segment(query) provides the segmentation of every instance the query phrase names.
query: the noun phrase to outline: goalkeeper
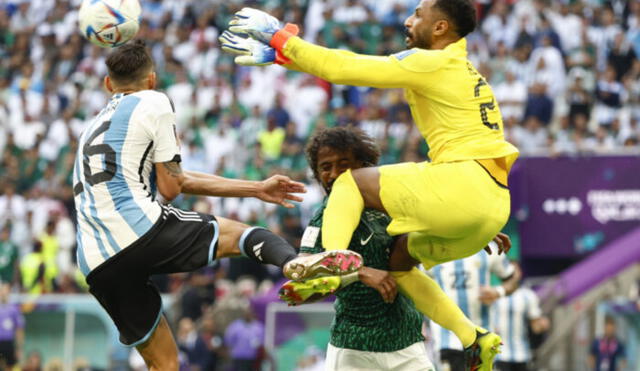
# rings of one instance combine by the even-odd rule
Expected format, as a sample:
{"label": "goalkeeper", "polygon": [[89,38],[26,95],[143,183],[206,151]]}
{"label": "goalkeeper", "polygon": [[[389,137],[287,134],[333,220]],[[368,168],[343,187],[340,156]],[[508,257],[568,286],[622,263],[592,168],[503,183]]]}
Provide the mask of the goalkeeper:
{"label": "goalkeeper", "polygon": [[[323,218],[322,247],[331,250],[346,250],[365,207],[385,212],[392,218],[387,230],[391,236],[409,233],[407,245],[400,248],[398,254],[407,260],[418,259],[427,269],[437,264],[470,256],[485,246],[500,230],[509,218],[510,200],[507,181],[508,173],[518,154],[517,149],[504,140],[501,114],[490,86],[467,59],[465,36],[476,27],[475,9],[471,0],[422,0],[410,17],[405,21],[408,50],[386,57],[367,56],[315,46],[295,36],[295,27],[289,25],[281,29],[278,20],[265,13],[254,9],[246,8],[237,13],[231,23],[231,32],[247,34],[265,45],[251,46],[248,54],[237,59],[238,63],[268,63],[269,59],[290,68],[313,74],[333,83],[384,88],[403,88],[417,126],[430,147],[431,162],[408,163],[346,171],[335,181]],[[291,261],[285,269],[287,276],[298,280],[310,278],[325,273],[328,263],[336,274],[349,269],[355,264],[343,264],[332,257],[328,251],[327,259],[302,257]],[[490,370],[501,339],[495,334],[476,334],[477,363],[473,367]],[[222,41],[223,49],[237,51],[238,42],[226,33],[229,42]]]}

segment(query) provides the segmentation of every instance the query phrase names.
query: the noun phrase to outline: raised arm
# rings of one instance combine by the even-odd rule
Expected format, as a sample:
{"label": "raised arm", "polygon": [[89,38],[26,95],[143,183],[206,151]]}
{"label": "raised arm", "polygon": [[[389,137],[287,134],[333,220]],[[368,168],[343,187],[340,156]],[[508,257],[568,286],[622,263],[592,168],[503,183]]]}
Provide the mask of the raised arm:
{"label": "raised arm", "polygon": [[[396,56],[370,56],[347,52],[342,50],[325,48],[305,41],[297,37],[292,37],[286,43],[282,50],[283,54],[293,62],[298,70],[312,74],[332,83],[380,88],[410,88],[416,86],[420,79],[425,78],[424,74],[412,71],[402,66]],[[404,53],[413,53],[413,50],[409,50]]]}
{"label": "raised arm", "polygon": [[[250,65],[264,65],[267,60],[284,65],[292,69],[309,73],[333,83],[382,88],[411,88],[420,86],[429,73],[442,65],[443,61],[437,53],[419,49],[412,49],[390,56],[367,56],[341,50],[325,48],[305,41],[297,36],[297,26],[288,24],[282,29],[279,21],[270,15],[257,9],[245,8],[236,13],[230,23],[229,33],[220,40],[223,50],[237,54],[252,55],[236,59],[236,63]],[[234,37],[231,33],[248,35],[272,49],[271,50],[244,44],[243,39]],[[266,54],[274,58],[265,58]]]}

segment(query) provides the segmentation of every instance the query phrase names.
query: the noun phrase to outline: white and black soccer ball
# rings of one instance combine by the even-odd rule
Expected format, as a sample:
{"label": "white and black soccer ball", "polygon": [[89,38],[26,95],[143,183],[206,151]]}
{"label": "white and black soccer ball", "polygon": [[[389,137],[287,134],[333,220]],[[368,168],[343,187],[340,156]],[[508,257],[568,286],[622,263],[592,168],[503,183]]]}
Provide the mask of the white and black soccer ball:
{"label": "white and black soccer ball", "polygon": [[79,12],[79,28],[82,35],[92,43],[101,47],[116,47],[125,43],[134,37],[139,29],[139,21],[141,8],[138,0],[83,0]]}

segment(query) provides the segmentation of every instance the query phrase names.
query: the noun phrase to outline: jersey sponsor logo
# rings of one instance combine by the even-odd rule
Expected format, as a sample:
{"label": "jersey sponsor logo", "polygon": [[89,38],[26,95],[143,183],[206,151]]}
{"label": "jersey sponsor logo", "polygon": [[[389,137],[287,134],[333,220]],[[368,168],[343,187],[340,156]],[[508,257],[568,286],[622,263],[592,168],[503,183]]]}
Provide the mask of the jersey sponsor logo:
{"label": "jersey sponsor logo", "polygon": [[360,242],[362,246],[366,245],[371,239],[373,237],[374,233],[372,232],[369,236],[368,238],[364,239],[360,239]]}
{"label": "jersey sponsor logo", "polygon": [[310,226],[305,229],[305,230],[301,239],[301,247],[315,247],[320,231],[320,227],[314,227]]}

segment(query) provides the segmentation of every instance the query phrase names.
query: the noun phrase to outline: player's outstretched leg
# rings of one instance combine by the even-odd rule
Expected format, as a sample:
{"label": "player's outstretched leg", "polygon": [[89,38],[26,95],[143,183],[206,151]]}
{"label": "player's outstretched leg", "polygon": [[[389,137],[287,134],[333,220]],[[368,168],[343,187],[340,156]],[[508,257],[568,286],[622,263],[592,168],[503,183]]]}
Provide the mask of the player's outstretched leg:
{"label": "player's outstretched leg", "polygon": [[259,227],[253,227],[231,220],[223,218],[217,218],[219,225],[220,234],[215,257],[219,258],[243,255],[261,264],[271,264],[282,268],[283,274],[291,280],[303,280],[326,276],[340,276],[355,272],[362,266],[362,258],[358,253],[351,251],[329,251],[317,254],[298,257],[295,248],[285,240],[266,229]]}
{"label": "player's outstretched leg", "polygon": [[251,227],[245,224],[225,218],[218,217],[217,219],[220,226],[220,233],[217,250],[215,254],[216,259],[222,258],[243,255],[261,264],[271,264],[283,268],[290,261],[297,257],[297,253],[294,247],[281,237],[264,228],[258,227]]}

